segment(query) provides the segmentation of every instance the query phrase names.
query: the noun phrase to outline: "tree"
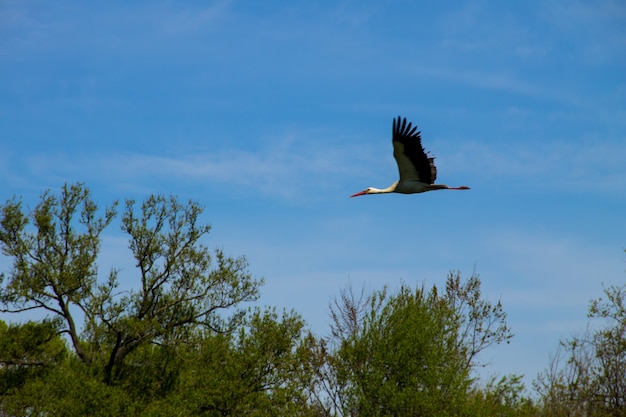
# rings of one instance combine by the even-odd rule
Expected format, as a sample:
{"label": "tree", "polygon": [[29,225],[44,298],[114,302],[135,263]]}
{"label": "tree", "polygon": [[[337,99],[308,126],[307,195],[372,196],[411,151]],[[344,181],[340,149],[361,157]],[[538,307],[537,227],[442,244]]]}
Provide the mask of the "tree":
{"label": "tree", "polygon": [[605,287],[604,293],[607,299],[599,298],[591,301],[588,312],[590,318],[601,320],[606,325],[593,330],[590,325],[582,335],[562,341],[551,360],[549,368],[539,375],[534,385],[540,396],[547,416],[626,416],[626,285]]}
{"label": "tree", "polygon": [[5,369],[13,367],[37,368],[51,366],[60,361],[66,354],[65,345],[58,336],[58,324],[50,320],[39,322],[30,321],[22,324],[11,324],[7,325],[4,321],[0,321],[0,367]]}
{"label": "tree", "polygon": [[0,321],[0,397],[11,394],[23,387],[27,380],[45,373],[62,361],[67,355],[66,346],[58,334],[58,323],[48,320],[41,322],[30,321],[22,324],[11,324],[7,325],[4,321]]}
{"label": "tree", "polygon": [[522,377],[517,375],[508,375],[500,378],[492,377],[484,387],[476,387],[470,392],[466,415],[471,416],[525,417],[537,417],[540,415],[538,410],[534,403],[525,393],[525,387],[521,380]]}
{"label": "tree", "polygon": [[[243,312],[224,315],[243,302],[256,300],[262,280],[255,280],[248,274],[246,258],[230,258],[217,249],[213,256],[201,241],[210,232],[210,226],[198,222],[202,209],[196,202],[181,203],[174,197],[150,196],[137,208],[134,200],[127,200],[120,228],[129,236],[129,247],[136,261],[137,282],[131,290],[120,290],[120,271],[112,269],[107,280],[98,280],[96,262],[100,249],[102,233],[116,217],[117,201],[100,213],[87,188],[82,184],[65,185],[58,197],[47,190],[32,213],[25,213],[20,199],[14,198],[3,205],[0,220],[0,239],[3,254],[13,259],[12,271],[0,276],[0,304],[3,312],[19,313],[29,310],[41,310],[61,323],[58,332],[67,334],[73,349],[80,361],[99,373],[106,384],[113,384],[126,359],[132,352],[151,344],[169,346],[185,340],[199,327],[218,333],[231,331],[237,324]],[[82,326],[78,322],[81,315],[84,319]]]}
{"label": "tree", "polygon": [[272,309],[261,310],[257,308],[250,312],[247,324],[234,333],[203,335],[194,348],[183,353],[180,368],[179,382],[169,398],[152,404],[147,414],[154,416],[162,415],[249,416],[311,416],[305,392],[310,373],[306,367],[309,350],[303,332],[304,322],[297,314],[284,312],[281,317]]}
{"label": "tree", "polygon": [[440,295],[436,286],[428,292],[423,286],[415,290],[403,285],[397,294],[390,296],[385,288],[367,297],[363,292],[358,297],[350,290],[344,291],[331,309],[333,324],[331,337],[318,343],[316,351],[319,365],[318,378],[312,390],[314,399],[327,415],[362,416],[460,415],[465,408],[472,383],[471,371],[478,364],[476,355],[489,346],[509,340],[513,336],[505,323],[506,316],[499,302],[494,305],[480,298],[480,279],[474,275],[463,285],[459,273],[451,273],[447,278],[445,294]]}
{"label": "tree", "polygon": [[[21,416],[44,415],[79,415],[102,416],[131,415],[151,417],[177,415],[226,416],[315,416],[307,401],[306,390],[310,377],[308,336],[303,333],[304,322],[297,314],[285,312],[280,316],[274,309],[256,308],[247,312],[243,324],[233,332],[218,333],[199,329],[183,343],[175,346],[143,345],[129,354],[126,361],[121,365],[114,384],[107,384],[75,355],[66,355],[44,371],[31,376],[7,393],[0,392],[0,409],[8,415]],[[0,369],[0,377],[7,374]]]}
{"label": "tree", "polygon": [[209,251],[202,242],[211,229],[199,221],[202,209],[196,202],[180,203],[175,197],[149,196],[139,205],[128,199],[119,220],[137,267],[128,271],[113,268],[107,276],[98,276],[97,262],[104,232],[117,218],[117,202],[100,211],[83,184],[65,185],[58,196],[46,191],[32,212],[26,212],[20,199],[12,198],[0,209],[0,247],[13,262],[10,271],[0,274],[0,311],[14,313],[37,309],[46,315],[41,321],[18,324],[0,323],[0,414],[19,416],[47,415],[140,416],[189,415],[218,416],[259,416],[470,415],[496,413],[513,416],[525,403],[518,398],[522,388],[516,379],[505,380],[483,391],[477,388],[471,374],[483,349],[512,338],[502,306],[482,300],[477,275],[462,283],[459,274],[449,274],[445,290],[403,287],[394,295],[386,289],[357,297],[352,291],[344,291],[331,310],[333,319],[332,336],[320,340],[305,330],[305,323],[296,313],[257,308],[242,310],[241,303],[256,300],[261,282],[248,275],[246,258],[229,258],[221,250]]}
{"label": "tree", "polygon": [[66,359],[55,366],[28,378],[20,388],[0,398],[0,408],[2,415],[19,417],[42,416],[125,416],[138,415],[142,404],[130,397],[122,387],[104,383],[98,376],[75,355],[69,355]]}

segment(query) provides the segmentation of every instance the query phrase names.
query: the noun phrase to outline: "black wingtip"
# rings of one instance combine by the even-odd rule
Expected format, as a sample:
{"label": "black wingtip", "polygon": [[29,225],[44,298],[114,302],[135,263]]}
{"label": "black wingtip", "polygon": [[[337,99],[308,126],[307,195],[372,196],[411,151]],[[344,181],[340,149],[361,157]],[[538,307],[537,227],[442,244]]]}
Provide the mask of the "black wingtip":
{"label": "black wingtip", "polygon": [[411,122],[407,122],[406,117],[402,117],[399,115],[397,119],[393,119],[393,137],[417,137],[421,134],[417,130],[419,126],[413,126]]}

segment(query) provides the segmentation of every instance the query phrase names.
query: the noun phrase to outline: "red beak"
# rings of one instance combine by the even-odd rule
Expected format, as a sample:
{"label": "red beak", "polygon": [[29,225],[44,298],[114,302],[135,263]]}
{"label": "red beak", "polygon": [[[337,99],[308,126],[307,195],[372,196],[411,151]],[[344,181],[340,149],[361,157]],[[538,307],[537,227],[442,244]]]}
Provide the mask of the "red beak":
{"label": "red beak", "polygon": [[366,194],[366,190],[359,192],[350,196],[350,198],[358,196],[364,195]]}

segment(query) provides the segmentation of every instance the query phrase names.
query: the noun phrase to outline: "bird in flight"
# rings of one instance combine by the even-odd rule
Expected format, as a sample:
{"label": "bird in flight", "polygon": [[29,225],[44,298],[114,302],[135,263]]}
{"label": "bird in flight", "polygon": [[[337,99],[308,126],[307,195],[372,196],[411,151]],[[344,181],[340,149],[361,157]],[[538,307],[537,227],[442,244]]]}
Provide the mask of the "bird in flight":
{"label": "bird in flight", "polygon": [[407,123],[407,119],[399,117],[393,120],[392,139],[394,150],[394,154],[398,167],[400,179],[387,188],[381,189],[370,187],[349,197],[354,197],[368,194],[399,193],[406,194],[427,192],[428,191],[445,189],[452,190],[468,190],[468,186],[451,187],[444,184],[434,184],[437,175],[437,171],[434,161],[434,157],[430,157],[425,151],[421,143],[421,132],[417,131],[417,126],[413,127],[411,123]]}

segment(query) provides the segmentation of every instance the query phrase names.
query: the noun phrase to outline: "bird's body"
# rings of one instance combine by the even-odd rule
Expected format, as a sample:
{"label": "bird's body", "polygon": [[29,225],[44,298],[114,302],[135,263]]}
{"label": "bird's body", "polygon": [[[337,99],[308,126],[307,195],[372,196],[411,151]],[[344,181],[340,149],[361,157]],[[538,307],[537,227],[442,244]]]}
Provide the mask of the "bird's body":
{"label": "bird's body", "polygon": [[394,148],[394,154],[398,167],[400,179],[387,188],[381,189],[370,187],[365,190],[350,196],[354,197],[368,194],[399,193],[405,194],[420,193],[439,189],[462,190],[470,189],[466,186],[452,187],[443,184],[434,184],[437,176],[437,171],[434,161],[434,157],[430,157],[425,151],[421,143],[421,132],[417,131],[417,126],[413,127],[411,123],[407,123],[406,118],[399,117],[393,121],[392,141]]}

